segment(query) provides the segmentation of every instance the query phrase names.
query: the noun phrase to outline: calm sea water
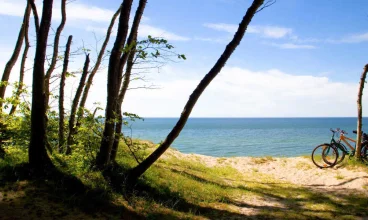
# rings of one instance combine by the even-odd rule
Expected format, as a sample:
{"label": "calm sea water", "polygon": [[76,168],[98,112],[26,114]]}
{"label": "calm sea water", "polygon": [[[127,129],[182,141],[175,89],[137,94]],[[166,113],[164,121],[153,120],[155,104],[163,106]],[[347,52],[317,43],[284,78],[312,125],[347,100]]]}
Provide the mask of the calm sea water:
{"label": "calm sea water", "polygon": [[[193,153],[219,157],[240,156],[292,156],[309,155],[314,147],[321,143],[329,142],[331,137],[330,128],[341,128],[348,132],[347,136],[355,138],[355,134],[351,131],[356,129],[356,118],[190,118],[180,135],[171,146],[184,153]],[[150,140],[156,143],[162,142],[178,120],[175,118],[147,118],[143,121],[131,122],[132,134],[133,138]],[[368,122],[368,118],[363,118],[363,125]],[[125,134],[130,135],[130,130],[124,129]]]}

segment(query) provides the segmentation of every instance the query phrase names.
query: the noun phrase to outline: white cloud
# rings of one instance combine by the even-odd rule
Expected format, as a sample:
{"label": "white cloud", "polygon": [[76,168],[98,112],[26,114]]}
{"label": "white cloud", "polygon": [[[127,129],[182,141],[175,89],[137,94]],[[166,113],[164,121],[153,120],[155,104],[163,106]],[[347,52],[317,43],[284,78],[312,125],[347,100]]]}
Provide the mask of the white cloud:
{"label": "white cloud", "polygon": [[286,43],[266,43],[264,44],[276,47],[283,49],[316,49],[317,47],[313,45],[302,44]]}
{"label": "white cloud", "polygon": [[186,41],[190,40],[190,38],[183,36],[181,36],[163,29],[149,25],[145,24],[141,24],[139,30],[139,35],[143,36],[147,36],[150,35],[154,37],[160,37],[164,38],[168,40],[177,41]]}
{"label": "white cloud", "polygon": [[[356,113],[355,99],[357,91],[358,85],[354,83],[348,83],[332,82],[326,77],[320,77],[308,75],[302,76],[298,76],[285,73],[278,70],[271,70],[259,72],[252,71],[235,67],[226,67],[205,91],[195,107],[191,116],[202,117],[290,117],[337,116],[354,116]],[[149,91],[141,90],[130,91],[127,95],[127,99],[125,105],[126,110],[130,112],[134,112],[142,116],[171,117],[178,117],[180,114],[190,94],[197,85],[202,77],[206,72],[195,74],[198,78],[191,78],[185,77],[185,74],[192,71],[168,68],[175,73],[177,77],[171,80],[159,81],[171,73],[162,71],[154,83],[161,85],[162,89]],[[343,100],[339,95],[339,91],[343,91],[344,95]],[[368,102],[367,95],[363,101]]]}
{"label": "white cloud", "polygon": [[[268,38],[277,38],[275,39],[287,37],[292,34],[292,29],[290,28],[280,27],[276,26],[272,26],[266,25],[268,26],[254,25],[249,25],[247,31],[247,33],[259,34],[263,37]],[[238,25],[229,24],[223,23],[205,23],[204,26],[215,30],[222,31],[223,31],[234,34],[236,31],[238,27]]]}
{"label": "white cloud", "polygon": [[223,31],[227,32],[232,33],[234,34],[236,31],[238,27],[238,26],[233,24],[219,23],[206,23],[204,24],[203,25],[203,26],[219,31]]}
{"label": "white cloud", "polygon": [[[181,36],[163,29],[146,24],[140,24],[139,30],[138,32],[139,36],[145,38],[149,35],[153,37],[160,37],[173,41],[186,41],[190,40],[190,38],[183,36]],[[88,25],[85,29],[85,30],[102,34],[106,34],[107,28],[100,27]],[[117,34],[116,33],[116,26],[113,31],[113,35]]]}
{"label": "white cloud", "polygon": [[248,29],[248,33],[254,33],[261,34],[261,36],[268,38],[283,38],[290,35],[292,33],[292,29],[291,28],[287,28],[275,26],[250,26]]}
{"label": "white cloud", "polygon": [[355,34],[345,37],[341,38],[343,39],[336,40],[332,39],[328,39],[327,42],[332,43],[359,43],[368,41],[368,32],[360,34]]}
{"label": "white cloud", "polygon": [[0,3],[1,5],[0,10],[0,14],[4,15],[17,16],[23,16],[24,14],[25,6],[26,1],[12,0],[1,0]]}
{"label": "white cloud", "polygon": [[[116,10],[112,10],[98,7],[92,5],[84,4],[76,2],[72,2],[67,4],[66,8],[67,14],[67,19],[72,21],[79,20],[86,20],[96,22],[109,22],[119,6],[119,4],[116,4]],[[4,15],[17,16],[23,16],[26,4],[26,0],[0,0],[1,7],[0,8],[0,14]],[[60,5],[60,1],[54,1],[54,6],[53,19],[61,19]],[[41,15],[42,9],[42,2],[39,0],[36,1],[39,15]],[[143,16],[142,21],[148,21],[150,18]]]}

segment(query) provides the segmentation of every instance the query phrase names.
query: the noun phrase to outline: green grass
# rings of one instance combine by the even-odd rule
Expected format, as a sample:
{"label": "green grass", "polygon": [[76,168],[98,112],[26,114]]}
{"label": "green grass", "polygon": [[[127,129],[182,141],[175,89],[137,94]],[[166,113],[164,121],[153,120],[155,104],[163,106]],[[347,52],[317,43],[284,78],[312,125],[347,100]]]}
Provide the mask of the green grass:
{"label": "green grass", "polygon": [[[82,194],[72,190],[76,186],[57,179],[51,179],[46,182],[23,177],[20,171],[19,164],[27,162],[27,153],[17,148],[7,150],[9,153],[4,160],[0,160],[0,197],[1,203],[0,212],[6,216],[20,217],[48,218],[55,217],[71,219],[119,219],[123,218],[144,219],[242,219],[247,218],[264,219],[354,219],[368,215],[367,205],[368,197],[352,190],[340,191],[306,188],[275,179],[254,169],[246,173],[242,173],[225,163],[225,158],[218,158],[219,166],[209,167],[202,163],[199,158],[187,159],[171,156],[161,159],[145,173],[131,194],[127,194],[122,187],[123,183],[123,171],[138,164],[123,145],[119,149],[119,156],[117,160],[119,167],[109,173],[93,171],[87,165],[91,160],[75,153],[71,156],[53,155],[53,160],[57,167],[72,178],[75,183],[80,182],[85,188]],[[254,158],[251,162],[256,164],[271,163],[276,159],[270,157]],[[144,144],[149,146],[148,152],[152,150],[155,146],[149,142]],[[304,164],[297,165],[302,169],[307,169]],[[138,157],[145,157],[148,153],[141,153]]]}

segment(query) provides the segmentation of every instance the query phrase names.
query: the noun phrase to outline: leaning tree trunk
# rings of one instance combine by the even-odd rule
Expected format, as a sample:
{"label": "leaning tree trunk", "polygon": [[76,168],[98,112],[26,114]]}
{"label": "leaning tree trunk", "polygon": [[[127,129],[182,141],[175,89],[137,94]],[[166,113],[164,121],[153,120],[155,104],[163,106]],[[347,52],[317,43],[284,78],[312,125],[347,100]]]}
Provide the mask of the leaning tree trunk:
{"label": "leaning tree trunk", "polygon": [[107,102],[105,112],[105,124],[100,149],[96,157],[96,166],[101,169],[105,168],[110,161],[110,155],[113,142],[114,138],[114,128],[115,112],[118,100],[118,95],[120,87],[119,82],[119,72],[120,58],[128,32],[129,26],[129,17],[133,0],[124,0],[122,4],[122,9],[120,14],[118,30],[116,39],[110,55],[108,71],[107,94]]}
{"label": "leaning tree trunk", "polygon": [[59,93],[59,128],[58,132],[59,142],[58,148],[59,146],[59,153],[62,153],[65,140],[64,133],[64,113],[65,115],[64,108],[64,91],[66,76],[69,62],[70,50],[71,45],[73,36],[69,35],[64,56],[63,69],[61,75]]}
{"label": "leaning tree trunk", "polygon": [[97,59],[96,63],[89,76],[85,87],[83,93],[80,103],[79,108],[80,109],[77,120],[77,129],[81,123],[82,117],[83,117],[85,104],[88,96],[90,87],[92,86],[93,80],[93,79],[99,68],[101,64],[108,43],[110,38],[115,21],[121,10],[121,6],[120,6],[113,16],[110,22],[110,24],[107,31],[106,36],[99,53]]}
{"label": "leaning tree trunk", "polygon": [[141,175],[163,154],[169,147],[172,143],[178,136],[185,125],[188,118],[192,110],[200,96],[206,88],[217,75],[221,70],[224,65],[241,41],[248,26],[258,9],[263,3],[264,0],[254,0],[252,4],[246,13],[239,25],[238,29],[233,38],[231,42],[227,45],[225,50],[214,66],[202,80],[197,87],[193,92],[190,97],[184,108],[178,121],[166,138],[154,152],[150,155],[141,163],[132,169],[128,172],[127,183],[129,185],[134,184]]}
{"label": "leaning tree trunk", "polygon": [[46,125],[45,120],[46,110],[44,88],[44,82],[45,70],[44,68],[49,30],[51,25],[52,15],[53,0],[43,0],[43,11],[40,25],[40,29],[37,36],[36,51],[34,61],[33,75],[32,96],[31,119],[31,133],[29,149],[29,165],[35,169],[35,171],[42,172],[53,165],[46,151],[45,145],[46,131]]}
{"label": "leaning tree trunk", "polygon": [[73,137],[76,131],[75,124],[75,118],[77,111],[77,109],[82,92],[87,78],[89,65],[90,62],[89,53],[86,57],[83,69],[83,71],[78,88],[77,89],[72,105],[72,107],[69,119],[69,134],[68,134],[66,150],[66,154],[71,154],[71,146],[73,143]]}
{"label": "leaning tree trunk", "polygon": [[28,53],[30,46],[29,38],[28,34],[29,28],[29,24],[30,18],[28,17],[24,25],[25,25],[24,37],[25,45],[22,57],[20,69],[19,82],[15,96],[15,102],[12,106],[11,111],[10,109],[9,115],[13,115],[15,112],[18,105],[20,96],[23,91],[23,85],[25,69],[25,64],[27,59]]}
{"label": "leaning tree trunk", "polygon": [[45,97],[46,107],[48,107],[50,92],[50,79],[52,74],[55,69],[57,63],[59,47],[60,36],[64,28],[66,21],[66,0],[61,0],[61,13],[62,17],[60,25],[59,25],[55,34],[53,49],[53,54],[52,56],[50,65],[46,73],[45,78]]}
{"label": "leaning tree trunk", "polygon": [[358,111],[357,129],[356,148],[356,154],[355,152],[356,158],[360,158],[361,156],[361,152],[360,154],[361,149],[362,135],[362,98],[364,86],[365,81],[368,69],[368,63],[364,68],[360,79],[360,83],[358,93],[357,105]]}
{"label": "leaning tree trunk", "polygon": [[31,9],[30,4],[27,3],[22,24],[19,33],[15,47],[14,51],[11,57],[7,63],[4,70],[1,81],[3,82],[0,86],[0,110],[1,110],[3,103],[3,98],[4,100],[8,81],[10,76],[10,74],[19,56],[23,43],[23,42],[25,35],[26,30],[29,23],[29,19],[31,11]]}
{"label": "leaning tree trunk", "polygon": [[115,127],[115,137],[111,153],[111,161],[115,161],[119,144],[120,139],[123,134],[122,133],[123,121],[121,108],[123,103],[126,92],[129,86],[131,73],[133,65],[134,65],[133,61],[135,56],[135,50],[133,47],[133,49],[130,53],[128,58],[126,71],[124,77],[124,81],[119,95],[118,102],[118,106],[117,110],[118,120]]}

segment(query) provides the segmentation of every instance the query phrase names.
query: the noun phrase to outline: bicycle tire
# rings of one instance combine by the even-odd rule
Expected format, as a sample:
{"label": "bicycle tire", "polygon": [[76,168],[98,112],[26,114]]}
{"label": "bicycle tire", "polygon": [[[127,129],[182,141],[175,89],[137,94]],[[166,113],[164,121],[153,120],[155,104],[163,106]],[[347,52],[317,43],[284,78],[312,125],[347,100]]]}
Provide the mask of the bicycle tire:
{"label": "bicycle tire", "polygon": [[368,144],[366,144],[362,146],[361,153],[361,158],[363,162],[368,163]]}
{"label": "bicycle tire", "polygon": [[[317,167],[322,168],[328,168],[332,167],[336,164],[338,157],[338,153],[337,149],[328,144],[324,143],[326,144],[321,144],[314,148],[311,155],[312,161]],[[322,150],[321,151],[321,152],[318,151]],[[319,158],[320,156],[321,158],[321,159]]]}
{"label": "bicycle tire", "polygon": [[[337,150],[338,154],[338,158],[336,162],[336,164],[340,164],[344,159],[346,155],[346,152],[340,148],[344,148],[345,147],[340,144],[333,143],[333,144],[330,145],[335,148]],[[338,145],[341,147],[336,146]]]}

